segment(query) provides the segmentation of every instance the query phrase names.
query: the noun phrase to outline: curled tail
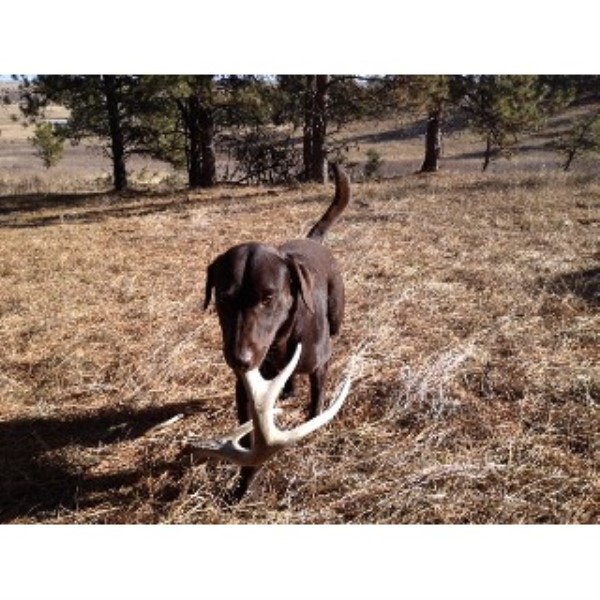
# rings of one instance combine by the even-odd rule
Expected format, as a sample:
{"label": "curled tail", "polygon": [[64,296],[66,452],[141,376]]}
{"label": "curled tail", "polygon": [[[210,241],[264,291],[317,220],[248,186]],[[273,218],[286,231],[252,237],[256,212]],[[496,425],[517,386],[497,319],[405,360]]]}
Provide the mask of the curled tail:
{"label": "curled tail", "polygon": [[350,201],[350,185],[348,176],[337,163],[332,163],[331,166],[334,176],[335,182],[335,195],[331,204],[316,224],[310,230],[307,237],[316,241],[322,242],[327,232],[344,210]]}

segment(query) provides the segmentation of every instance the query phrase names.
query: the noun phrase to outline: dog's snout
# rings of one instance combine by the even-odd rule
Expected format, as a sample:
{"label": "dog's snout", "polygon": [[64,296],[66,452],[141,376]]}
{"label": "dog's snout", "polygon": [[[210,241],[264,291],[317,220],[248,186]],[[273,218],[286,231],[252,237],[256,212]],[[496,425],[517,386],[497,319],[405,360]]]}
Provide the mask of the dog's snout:
{"label": "dog's snout", "polygon": [[246,349],[241,349],[236,352],[233,357],[233,367],[237,370],[248,370],[252,367],[253,357],[253,352],[248,348],[244,348]]}

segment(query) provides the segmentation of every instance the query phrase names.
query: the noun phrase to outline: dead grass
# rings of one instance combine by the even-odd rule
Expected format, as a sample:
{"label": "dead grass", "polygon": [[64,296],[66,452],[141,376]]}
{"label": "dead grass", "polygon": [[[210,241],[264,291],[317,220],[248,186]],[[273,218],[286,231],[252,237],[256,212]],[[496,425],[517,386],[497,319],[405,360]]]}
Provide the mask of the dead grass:
{"label": "dead grass", "polygon": [[[56,166],[49,169],[43,168],[41,159],[35,156],[34,148],[29,140],[34,134],[34,126],[25,126],[21,120],[22,116],[17,104],[0,105],[0,197],[10,195],[96,192],[109,190],[112,186],[112,165],[101,144],[94,140],[87,140],[77,145],[65,143],[63,159]],[[141,156],[132,156],[128,161],[128,171],[131,184],[139,188],[154,187],[177,179],[170,165]],[[68,117],[68,112],[64,107],[50,106],[45,114],[48,119],[59,119]]]}
{"label": "dead grass", "polygon": [[[331,389],[359,344],[366,344],[363,364],[346,407],[330,427],[267,464],[253,492],[238,507],[225,507],[221,497],[237,469],[213,462],[198,464],[179,453],[179,441],[190,431],[212,437],[234,425],[233,380],[220,355],[220,335],[214,313],[201,311],[205,269],[212,257],[233,243],[252,239],[278,241],[303,234],[327,204],[332,190],[309,186],[285,189],[220,188],[214,191],[119,198],[102,194],[3,198],[0,217],[0,519],[5,522],[93,523],[97,522],[240,523],[592,523],[599,521],[598,450],[599,352],[600,348],[598,246],[600,183],[593,177],[522,173],[481,175],[437,174],[355,186],[354,204],[327,240],[343,265],[347,289],[347,318],[334,352]],[[186,418],[161,431],[152,427],[182,412]],[[301,402],[284,405],[300,419]]]}

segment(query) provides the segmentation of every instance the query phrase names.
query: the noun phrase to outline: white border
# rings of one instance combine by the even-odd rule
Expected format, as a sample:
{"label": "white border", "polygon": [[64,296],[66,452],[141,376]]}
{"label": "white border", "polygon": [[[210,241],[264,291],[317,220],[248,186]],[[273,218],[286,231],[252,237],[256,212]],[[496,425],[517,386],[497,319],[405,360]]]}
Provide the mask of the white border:
{"label": "white border", "polygon": [[269,0],[225,0],[206,2],[171,0],[167,3],[139,3],[126,0],[78,3],[65,0],[30,0],[25,16],[22,6],[13,3],[2,8],[3,28],[0,44],[2,73],[222,73],[391,73],[519,73],[598,74],[600,65],[597,49],[597,22],[592,4],[583,0],[571,0],[568,5],[517,0],[483,4],[464,0],[393,4],[379,0],[360,3],[325,2],[318,0],[291,3]]}
{"label": "white border", "polygon": [[126,598],[130,600],[184,600],[188,598],[263,600],[305,600],[309,599],[344,600],[589,600],[597,597],[597,552],[600,529],[591,526],[244,526],[3,526],[0,551],[3,597],[12,600],[102,600]]}
{"label": "white border", "polygon": [[[598,527],[538,526],[435,527],[427,526],[293,527],[165,526],[1,526],[0,551],[3,597],[12,600],[92,600],[99,599],[182,600],[186,598],[288,600],[315,598],[353,600],[405,599],[414,600],[586,600],[596,594]],[[306,0],[302,3],[223,1],[211,4],[176,1],[156,4],[107,0],[101,3],[31,0],[25,9],[15,4],[2,8],[4,28],[0,41],[2,73],[362,73],[598,73],[597,23],[589,2],[572,0],[568,6],[509,0],[494,4],[430,1],[411,8],[377,0],[366,3],[329,3]]]}

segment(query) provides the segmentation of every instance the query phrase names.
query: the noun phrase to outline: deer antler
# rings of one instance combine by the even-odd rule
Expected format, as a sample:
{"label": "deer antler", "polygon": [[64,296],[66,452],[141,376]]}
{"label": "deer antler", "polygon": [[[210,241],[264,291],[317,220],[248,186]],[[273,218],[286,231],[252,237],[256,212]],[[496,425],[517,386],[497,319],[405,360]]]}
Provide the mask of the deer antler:
{"label": "deer antler", "polygon": [[[192,437],[186,438],[187,445],[202,456],[224,458],[243,466],[259,466],[269,459],[276,452],[301,440],[333,419],[341,407],[349,392],[351,381],[351,373],[347,377],[330,406],[321,414],[290,430],[280,430],[275,423],[275,404],[284,386],[296,367],[301,353],[301,344],[299,344],[289,364],[272,380],[265,380],[261,375],[258,368],[246,372],[242,377],[250,399],[251,421],[246,422],[230,434],[220,439],[209,441]],[[247,449],[239,444],[240,439],[252,430],[253,436],[251,447]]]}

